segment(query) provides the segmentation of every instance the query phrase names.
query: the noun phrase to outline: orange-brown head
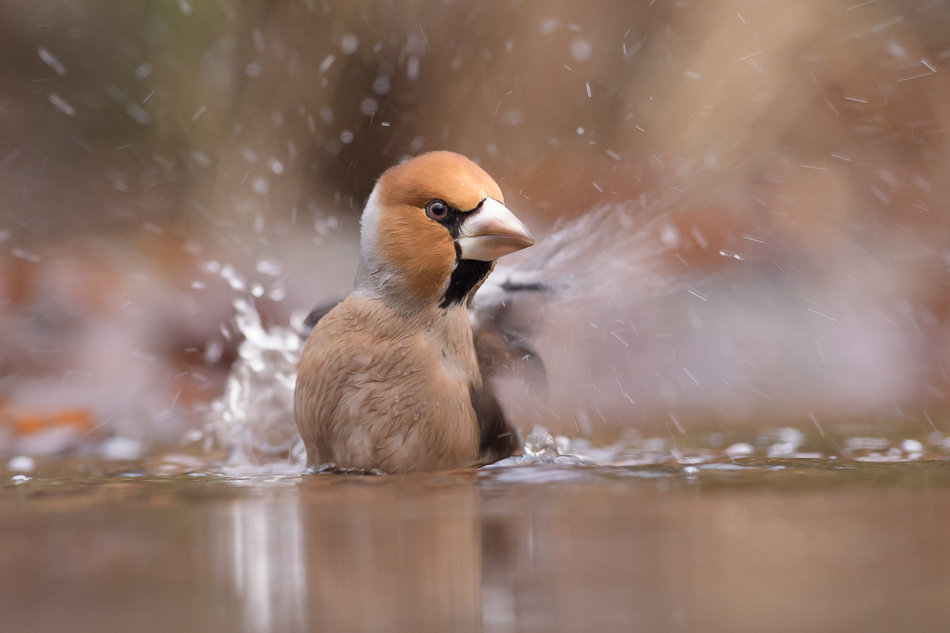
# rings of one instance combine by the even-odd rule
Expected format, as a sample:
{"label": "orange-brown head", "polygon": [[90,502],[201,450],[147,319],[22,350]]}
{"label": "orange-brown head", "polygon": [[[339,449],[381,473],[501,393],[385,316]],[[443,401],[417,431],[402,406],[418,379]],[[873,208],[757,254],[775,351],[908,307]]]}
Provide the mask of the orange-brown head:
{"label": "orange-brown head", "polygon": [[495,259],[534,244],[524,225],[504,206],[502,193],[493,179],[473,161],[453,152],[439,151],[424,154],[386,171],[378,180],[364,211],[361,223],[361,257],[357,280],[357,290],[386,300],[408,310],[437,303],[443,307],[461,303],[489,272]]}

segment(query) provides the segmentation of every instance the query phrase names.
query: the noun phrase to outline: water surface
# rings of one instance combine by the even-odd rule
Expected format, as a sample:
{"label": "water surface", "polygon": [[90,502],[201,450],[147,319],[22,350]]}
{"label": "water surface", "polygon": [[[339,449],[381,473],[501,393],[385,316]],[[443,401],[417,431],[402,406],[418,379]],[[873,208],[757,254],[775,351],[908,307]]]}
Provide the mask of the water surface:
{"label": "water surface", "polygon": [[154,465],[79,461],[40,462],[28,480],[0,487],[0,606],[6,631],[304,631],[581,631],[945,631],[950,609],[950,465],[943,460],[872,464],[850,459],[746,458],[687,466],[677,463],[621,467],[540,465],[393,477],[320,475],[236,476],[191,471],[157,477]]}

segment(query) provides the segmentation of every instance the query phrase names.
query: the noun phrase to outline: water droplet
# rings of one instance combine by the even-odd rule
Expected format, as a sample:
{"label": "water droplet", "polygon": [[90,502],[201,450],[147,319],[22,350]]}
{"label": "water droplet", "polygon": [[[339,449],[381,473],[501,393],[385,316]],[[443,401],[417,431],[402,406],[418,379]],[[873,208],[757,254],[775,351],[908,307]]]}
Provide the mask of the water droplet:
{"label": "water droplet", "polygon": [[539,26],[539,32],[543,35],[548,35],[560,28],[561,22],[557,17],[549,17],[542,20]]}
{"label": "water droplet", "polygon": [[269,191],[269,183],[267,179],[262,177],[258,177],[253,180],[251,184],[251,188],[253,192],[261,195],[266,195]]}
{"label": "water droplet", "polygon": [[25,455],[22,455],[11,458],[7,464],[7,468],[9,471],[20,472],[31,472],[35,467],[35,462],[33,458]]}
{"label": "water droplet", "polygon": [[366,116],[372,116],[377,112],[378,108],[378,103],[376,99],[372,98],[366,98],[361,102],[360,109],[361,113]]}
{"label": "water droplet", "polygon": [[391,87],[391,81],[388,77],[384,76],[378,76],[374,81],[372,85],[372,89],[376,94],[381,96],[386,94],[390,91]]}
{"label": "water droplet", "polygon": [[341,40],[340,47],[343,53],[347,55],[351,55],[357,51],[359,44],[359,40],[357,36],[353,34],[345,34]]}
{"label": "water droplet", "polygon": [[570,45],[569,51],[572,58],[578,61],[583,62],[587,61],[591,57],[592,51],[592,47],[588,41],[581,39],[575,39]]}
{"label": "water droplet", "polygon": [[519,110],[508,110],[501,115],[501,121],[503,125],[510,126],[519,126],[524,120],[524,113]]}

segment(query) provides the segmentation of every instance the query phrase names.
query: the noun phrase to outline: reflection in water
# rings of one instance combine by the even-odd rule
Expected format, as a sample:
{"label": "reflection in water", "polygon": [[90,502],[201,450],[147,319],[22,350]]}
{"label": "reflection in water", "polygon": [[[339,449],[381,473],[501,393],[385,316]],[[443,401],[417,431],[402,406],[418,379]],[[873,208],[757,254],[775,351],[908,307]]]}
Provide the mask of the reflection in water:
{"label": "reflection in water", "polygon": [[0,485],[0,631],[117,631],[289,631],[597,631],[812,632],[945,631],[950,612],[950,470],[945,462],[871,464],[847,460],[744,460],[737,470],[661,465],[630,468],[528,467],[393,477],[314,476],[254,479],[101,477],[67,485],[38,473],[29,483]]}
{"label": "reflection in water", "polygon": [[[816,469],[743,472],[703,470],[698,480],[660,471],[525,468],[449,478],[442,476],[371,478],[305,477],[262,498],[236,498],[223,515],[231,524],[232,545],[224,550],[243,612],[243,628],[252,631],[336,630],[341,631],[496,631],[623,630],[632,625],[646,630],[789,631],[887,630],[904,622],[907,608],[924,629],[950,614],[950,558],[942,545],[950,522],[950,494],[944,484],[934,488],[814,486],[816,481],[867,481],[868,476]],[[930,463],[911,475],[919,484],[939,472],[943,465]],[[776,625],[776,613],[787,622]]]}
{"label": "reflection in water", "polygon": [[479,489],[474,482],[462,486],[410,489],[408,494],[386,494],[392,487],[362,478],[336,485],[327,485],[327,480],[305,478],[284,495],[235,499],[222,514],[231,541],[222,550],[234,589],[242,603],[243,624],[247,631],[293,631],[310,629],[378,631],[391,630],[394,623],[412,630],[477,630],[480,611],[479,584],[481,563],[480,532],[477,517]]}
{"label": "reflection in water", "polygon": [[224,517],[231,525],[228,555],[232,564],[231,570],[235,590],[242,604],[244,624],[248,630],[266,633],[272,631],[301,630],[306,625],[304,600],[307,590],[304,562],[305,556],[299,497],[292,495],[278,501],[254,498],[234,500]]}
{"label": "reflection in water", "polygon": [[[307,570],[309,574],[311,621],[319,629],[334,630],[388,631],[396,627],[406,630],[459,631],[476,630],[479,617],[480,551],[477,513],[479,490],[473,483],[461,486],[410,489],[398,495],[390,485],[359,485],[318,487],[322,503],[307,506],[306,515]],[[302,494],[308,494],[309,482],[302,483]]]}

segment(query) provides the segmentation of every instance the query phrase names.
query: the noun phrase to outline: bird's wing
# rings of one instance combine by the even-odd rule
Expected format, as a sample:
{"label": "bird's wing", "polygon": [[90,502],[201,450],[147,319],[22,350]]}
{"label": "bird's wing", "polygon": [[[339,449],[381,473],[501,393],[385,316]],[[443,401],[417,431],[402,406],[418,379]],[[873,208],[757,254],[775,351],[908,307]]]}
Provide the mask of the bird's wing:
{"label": "bird's wing", "polygon": [[557,296],[556,286],[547,282],[520,278],[514,270],[499,266],[478,292],[470,309],[470,313],[478,357],[484,378],[489,379],[512,370],[524,378],[530,387],[542,391],[546,390],[546,375],[544,362],[533,346],[533,338],[537,335],[542,324],[545,304]]}
{"label": "bird's wing", "polygon": [[479,446],[479,465],[492,463],[509,456],[521,454],[522,444],[520,436],[517,430],[507,419],[495,395],[490,382],[483,377],[482,385],[478,388],[470,387],[470,398],[478,421],[480,441]]}
{"label": "bird's wing", "polygon": [[517,277],[512,269],[498,267],[479,290],[469,309],[482,382],[482,387],[470,389],[471,400],[480,426],[480,463],[490,463],[508,456],[521,454],[522,442],[518,431],[508,420],[495,395],[492,383],[494,378],[513,371],[524,379],[528,387],[542,392],[547,389],[545,367],[541,357],[534,351],[531,340],[536,331],[543,313],[542,305],[554,295],[553,287],[545,283]]}
{"label": "bird's wing", "polygon": [[303,321],[301,330],[299,334],[304,339],[308,338],[316,324],[334,308],[344,300],[342,298],[314,308]]}

